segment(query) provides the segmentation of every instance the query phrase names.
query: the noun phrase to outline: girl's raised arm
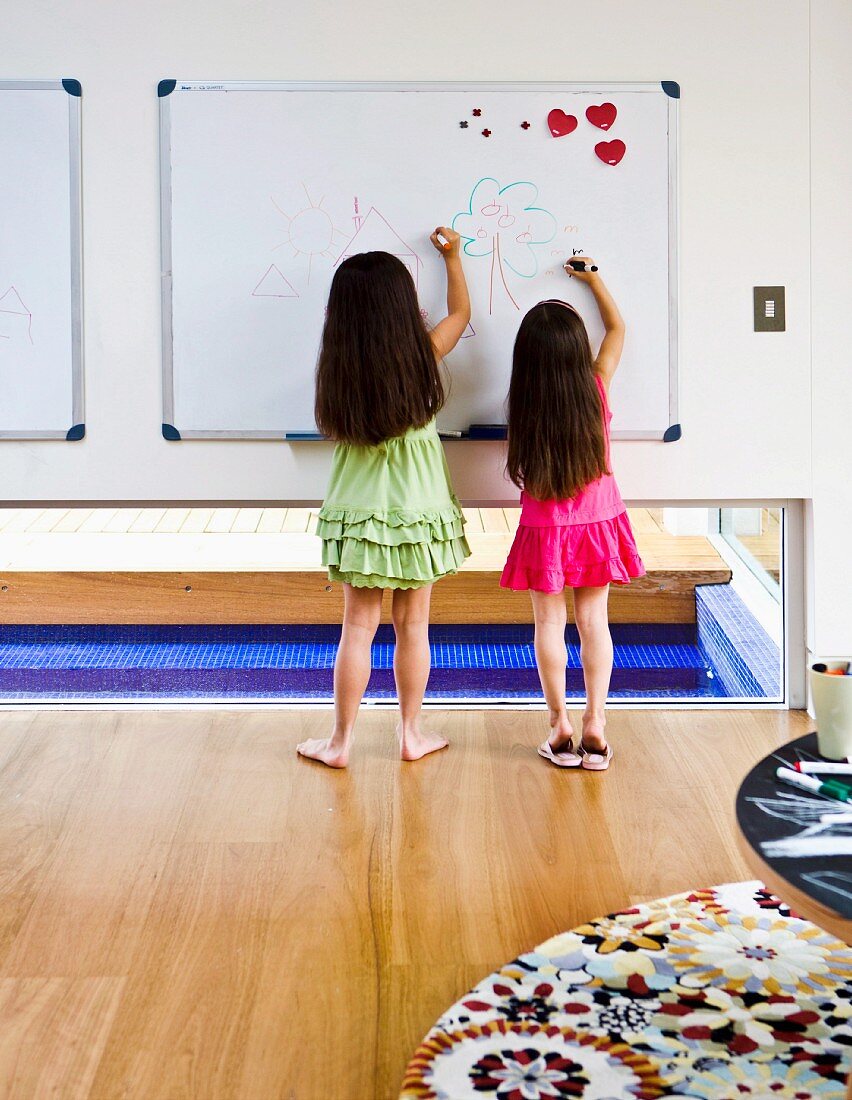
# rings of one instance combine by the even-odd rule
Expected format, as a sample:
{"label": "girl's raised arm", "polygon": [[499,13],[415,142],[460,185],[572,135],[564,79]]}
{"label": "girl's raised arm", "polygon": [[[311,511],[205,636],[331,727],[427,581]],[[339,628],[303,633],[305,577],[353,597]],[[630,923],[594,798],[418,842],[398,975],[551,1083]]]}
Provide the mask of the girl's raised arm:
{"label": "girl's raised arm", "polygon": [[[436,355],[440,359],[447,355],[456,345],[466,329],[470,320],[471,312],[469,295],[460,255],[460,235],[448,227],[440,226],[432,233],[430,238],[434,246],[444,258],[447,275],[447,317],[434,326],[430,334]],[[439,239],[439,234],[447,242],[448,248]]]}
{"label": "girl's raised arm", "polygon": [[[622,353],[626,329],[624,321],[612,296],[597,271],[576,271],[566,266],[566,272],[589,286],[595,298],[605,330],[605,334],[595,361],[595,370],[602,378],[607,388],[618,367]],[[585,262],[588,269],[595,262],[587,256],[576,256],[571,259]]]}

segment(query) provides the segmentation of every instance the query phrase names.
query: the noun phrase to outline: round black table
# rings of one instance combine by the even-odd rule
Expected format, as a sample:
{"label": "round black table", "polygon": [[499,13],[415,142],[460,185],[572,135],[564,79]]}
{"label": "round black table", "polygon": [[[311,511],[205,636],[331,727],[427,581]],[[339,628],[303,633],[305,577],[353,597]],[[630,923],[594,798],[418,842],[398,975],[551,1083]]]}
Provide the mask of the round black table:
{"label": "round black table", "polygon": [[[784,745],[758,763],[743,780],[736,797],[736,812],[740,835],[740,848],[747,863],[769,888],[799,914],[835,935],[845,943],[852,944],[852,856],[824,854],[794,858],[768,855],[761,846],[765,842],[800,836],[817,818],[813,810],[798,808],[791,801],[789,811],[785,810],[782,793],[809,797],[807,791],[779,782],[776,778],[776,769],[786,761],[791,766],[802,756],[806,759],[818,757],[816,734],[812,733]],[[843,803],[825,800],[824,813],[844,809]],[[852,802],[844,807],[852,814]]]}

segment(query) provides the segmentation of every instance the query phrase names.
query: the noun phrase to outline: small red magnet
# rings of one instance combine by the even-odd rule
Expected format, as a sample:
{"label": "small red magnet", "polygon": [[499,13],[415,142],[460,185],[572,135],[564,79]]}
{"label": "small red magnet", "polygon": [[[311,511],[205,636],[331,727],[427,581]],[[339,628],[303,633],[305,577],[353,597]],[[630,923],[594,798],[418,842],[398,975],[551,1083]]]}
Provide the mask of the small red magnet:
{"label": "small red magnet", "polygon": [[626,151],[626,146],[624,142],[619,139],[615,139],[609,142],[601,142],[595,145],[594,150],[599,159],[606,164],[613,166],[618,165],[624,156]]}

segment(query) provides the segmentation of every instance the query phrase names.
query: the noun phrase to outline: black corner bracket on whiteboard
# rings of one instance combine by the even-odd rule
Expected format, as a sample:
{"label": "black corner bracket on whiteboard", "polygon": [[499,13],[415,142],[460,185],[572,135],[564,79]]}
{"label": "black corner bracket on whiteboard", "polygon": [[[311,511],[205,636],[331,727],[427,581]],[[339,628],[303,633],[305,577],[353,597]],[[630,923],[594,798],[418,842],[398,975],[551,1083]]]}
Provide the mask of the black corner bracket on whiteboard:
{"label": "black corner bracket on whiteboard", "polygon": [[167,423],[162,423],[162,434],[164,438],[169,441],[180,441],[182,438],[179,431],[172,425]]}
{"label": "black corner bracket on whiteboard", "polygon": [[679,423],[675,423],[667,428],[663,436],[663,441],[668,443],[678,441],[682,435],[681,425]]}
{"label": "black corner bracket on whiteboard", "polygon": [[78,441],[83,439],[85,435],[85,423],[79,423],[72,426],[67,432],[65,437],[67,441]]}
{"label": "black corner bracket on whiteboard", "polygon": [[61,81],[63,89],[70,95],[78,98],[82,96],[82,90],[81,81],[74,79],[65,78]]}
{"label": "black corner bracket on whiteboard", "polygon": [[678,82],[672,81],[662,81],[661,86],[665,94],[674,99],[679,99],[681,94],[680,86]]}
{"label": "black corner bracket on whiteboard", "polygon": [[175,90],[176,84],[176,79],[163,79],[158,84],[157,93],[159,98],[163,98],[171,94]]}

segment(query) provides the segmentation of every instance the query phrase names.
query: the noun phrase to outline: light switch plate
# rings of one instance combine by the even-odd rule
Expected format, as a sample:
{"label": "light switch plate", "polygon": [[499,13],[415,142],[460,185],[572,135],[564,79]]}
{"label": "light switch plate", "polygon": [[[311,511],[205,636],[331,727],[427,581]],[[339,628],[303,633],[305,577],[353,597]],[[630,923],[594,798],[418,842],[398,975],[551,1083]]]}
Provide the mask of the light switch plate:
{"label": "light switch plate", "polygon": [[772,332],[785,331],[785,288],[781,286],[763,286],[754,288],[754,332]]}

